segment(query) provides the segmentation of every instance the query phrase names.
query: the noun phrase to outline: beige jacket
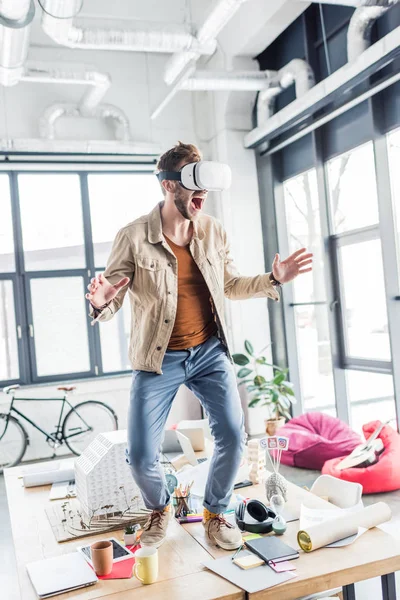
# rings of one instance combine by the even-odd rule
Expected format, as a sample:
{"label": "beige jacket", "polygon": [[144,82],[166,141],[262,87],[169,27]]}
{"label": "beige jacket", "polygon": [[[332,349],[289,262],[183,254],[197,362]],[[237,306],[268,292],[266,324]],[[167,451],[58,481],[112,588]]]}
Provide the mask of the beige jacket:
{"label": "beige jacket", "polygon": [[[125,294],[129,294],[131,309],[131,333],[129,351],[129,356],[133,369],[155,372],[161,375],[163,358],[168,345],[174,324],[177,306],[178,268],[177,260],[162,234],[161,202],[148,214],[137,219],[120,230],[116,236],[104,275],[111,283],[115,283],[123,277],[130,277],[130,284],[123,288],[109,306],[103,310],[96,320],[109,321],[121,307]],[[234,300],[251,298],[270,297],[278,302],[280,293],[271,284],[268,273],[255,276],[241,276],[232,260],[226,234],[220,222],[211,216],[202,214],[193,223],[193,235],[189,246],[190,251],[210,290],[211,302],[218,328],[219,336],[227,349],[228,357],[232,360],[227,340],[227,331],[224,316],[224,296]],[[91,306],[89,315],[93,317],[93,310]]]}

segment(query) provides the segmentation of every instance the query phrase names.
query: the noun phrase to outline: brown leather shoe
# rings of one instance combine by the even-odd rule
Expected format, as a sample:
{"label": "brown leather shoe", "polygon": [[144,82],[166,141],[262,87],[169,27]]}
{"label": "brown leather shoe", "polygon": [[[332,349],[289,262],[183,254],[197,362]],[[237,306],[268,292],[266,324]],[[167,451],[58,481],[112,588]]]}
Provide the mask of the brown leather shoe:
{"label": "brown leather shoe", "polygon": [[172,508],[168,510],[153,510],[143,528],[143,532],[140,538],[140,542],[141,546],[149,546],[157,548],[164,542],[166,535],[169,522],[172,516]]}
{"label": "brown leather shoe", "polygon": [[202,523],[210,540],[223,549],[230,550],[234,550],[240,547],[242,543],[242,536],[238,527],[230,523],[220,514],[205,520]]}

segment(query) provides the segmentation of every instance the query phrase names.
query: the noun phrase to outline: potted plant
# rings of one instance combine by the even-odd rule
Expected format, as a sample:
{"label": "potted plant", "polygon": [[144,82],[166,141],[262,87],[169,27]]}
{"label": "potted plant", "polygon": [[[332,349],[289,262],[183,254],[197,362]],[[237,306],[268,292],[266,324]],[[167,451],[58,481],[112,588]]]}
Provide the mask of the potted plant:
{"label": "potted plant", "polygon": [[[286,419],[290,419],[291,415],[289,411],[292,403],[296,402],[292,383],[287,380],[288,369],[283,369],[268,362],[265,356],[259,354],[255,354],[252,344],[247,340],[244,341],[245,353],[234,354],[232,358],[237,365],[241,367],[237,373],[237,377],[241,380],[239,385],[246,384],[246,389],[252,395],[248,407],[262,406],[266,406],[268,410],[268,417],[265,421],[266,433],[269,435],[275,435],[276,431],[284,424]],[[268,378],[260,372],[265,371],[264,367],[268,367],[272,368],[272,378]]]}
{"label": "potted plant", "polygon": [[137,532],[140,528],[141,527],[137,524],[135,525],[129,525],[125,527],[124,534],[124,543],[126,546],[135,544],[137,540]]}

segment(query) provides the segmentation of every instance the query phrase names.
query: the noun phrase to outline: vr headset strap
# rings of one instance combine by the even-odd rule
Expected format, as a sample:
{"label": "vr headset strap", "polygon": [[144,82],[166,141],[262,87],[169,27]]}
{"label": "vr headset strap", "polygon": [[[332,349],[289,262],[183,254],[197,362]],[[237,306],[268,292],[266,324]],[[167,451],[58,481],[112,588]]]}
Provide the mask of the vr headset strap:
{"label": "vr headset strap", "polygon": [[171,171],[160,171],[157,175],[157,177],[159,181],[166,180],[174,180],[181,181],[181,172]]}

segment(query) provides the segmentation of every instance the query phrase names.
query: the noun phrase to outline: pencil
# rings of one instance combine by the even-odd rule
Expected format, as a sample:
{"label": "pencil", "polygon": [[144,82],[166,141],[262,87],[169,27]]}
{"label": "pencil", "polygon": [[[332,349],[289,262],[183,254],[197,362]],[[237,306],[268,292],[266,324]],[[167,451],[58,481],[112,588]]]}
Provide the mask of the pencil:
{"label": "pencil", "polygon": [[232,562],[235,559],[238,554],[242,549],[245,545],[245,542],[243,542],[239,547],[235,553],[231,558]]}

